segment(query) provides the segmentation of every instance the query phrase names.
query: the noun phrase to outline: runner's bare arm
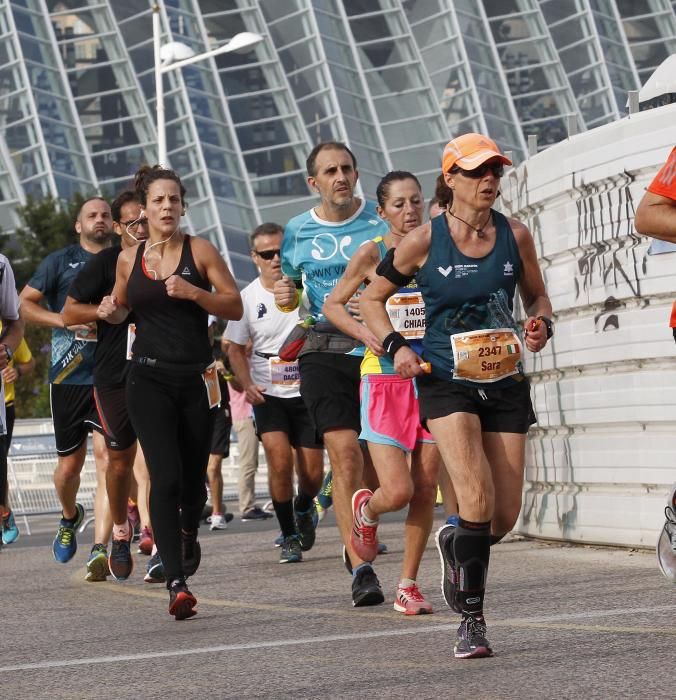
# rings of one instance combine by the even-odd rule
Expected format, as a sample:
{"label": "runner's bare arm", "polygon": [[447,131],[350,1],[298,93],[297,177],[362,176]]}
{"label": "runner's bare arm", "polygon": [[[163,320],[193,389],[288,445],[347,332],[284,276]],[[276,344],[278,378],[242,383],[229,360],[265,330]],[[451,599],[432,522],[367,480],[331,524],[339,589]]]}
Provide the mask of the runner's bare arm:
{"label": "runner's bare arm", "polygon": [[253,405],[259,405],[265,402],[265,398],[262,393],[264,388],[257,385],[253,382],[250,371],[250,367],[246,351],[246,346],[230,341],[228,348],[228,358],[233,372],[238,383],[246,394],[247,401]]}
{"label": "runner's bare arm", "polygon": [[107,321],[109,323],[118,324],[125,321],[129,313],[129,307],[127,297],[127,285],[129,276],[133,267],[136,252],[136,248],[128,248],[120,253],[117,260],[116,271],[116,280],[113,290],[110,295],[103,298],[97,310],[97,318]]}
{"label": "runner's bare arm", "polygon": [[519,282],[519,291],[527,318],[525,322],[525,342],[528,349],[534,352],[542,350],[547,342],[547,329],[544,323],[538,320],[539,315],[551,319],[552,313],[552,306],[546,291],[542,273],[537,259],[537,255],[533,238],[527,227],[516,219],[509,219],[518,246],[522,265],[522,270]]}
{"label": "runner's bare arm", "polygon": [[636,212],[634,225],[637,231],[641,234],[665,241],[676,243],[676,200],[648,191],[646,191],[640,202]]}
{"label": "runner's bare arm", "polygon": [[209,313],[220,318],[231,320],[237,320],[241,319],[243,312],[242,300],[231,273],[219,252],[209,241],[194,236],[190,241],[195,262],[202,273],[213,287],[214,291],[207,291],[188,282],[179,275],[172,275],[166,281],[167,292],[171,297],[192,300]]}
{"label": "runner's bare arm", "polygon": [[348,264],[347,268],[326,300],[321,311],[330,322],[340,330],[363,343],[376,355],[381,355],[383,351],[382,347],[375,335],[362,323],[357,320],[348,312],[346,305],[359,289],[363,282],[375,277],[375,269],[379,261],[377,244],[370,242],[359,248]]}

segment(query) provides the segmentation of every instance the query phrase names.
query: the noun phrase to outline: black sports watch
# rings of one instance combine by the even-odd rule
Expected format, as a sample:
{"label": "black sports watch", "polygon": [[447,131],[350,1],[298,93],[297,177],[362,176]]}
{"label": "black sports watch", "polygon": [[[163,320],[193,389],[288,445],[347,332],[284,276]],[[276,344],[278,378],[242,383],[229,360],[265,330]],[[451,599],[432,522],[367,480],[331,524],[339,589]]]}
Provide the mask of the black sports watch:
{"label": "black sports watch", "polygon": [[554,326],[552,320],[544,316],[538,316],[537,319],[543,322],[546,327],[547,331],[547,339],[553,338],[554,330]]}

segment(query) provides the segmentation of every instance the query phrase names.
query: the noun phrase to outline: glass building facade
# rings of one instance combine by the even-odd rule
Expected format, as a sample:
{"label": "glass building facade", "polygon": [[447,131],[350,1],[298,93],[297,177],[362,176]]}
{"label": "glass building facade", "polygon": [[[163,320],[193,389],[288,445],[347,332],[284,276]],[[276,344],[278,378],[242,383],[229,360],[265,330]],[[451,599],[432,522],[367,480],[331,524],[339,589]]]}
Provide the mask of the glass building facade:
{"label": "glass building facade", "polygon": [[[487,132],[518,161],[526,157],[529,135],[537,135],[540,150],[566,137],[570,129],[581,131],[618,119],[626,112],[627,90],[637,90],[668,55],[676,52],[676,3],[669,0],[168,0],[159,4],[163,43],[179,41],[202,54],[242,31],[259,32],[265,40],[247,52],[222,54],[164,75],[168,164],[180,173],[188,191],[188,229],[211,239],[228,259],[240,284],[256,275],[248,254],[247,234],[261,221],[284,222],[315,202],[305,181],[305,159],[316,141],[334,139],[348,143],[357,156],[362,193],[373,198],[379,178],[391,168],[415,171],[431,197],[443,145],[455,135],[469,131]],[[65,201],[76,193],[113,195],[125,186],[140,164],[158,161],[152,28],[153,0],[0,0],[0,224],[6,233],[17,227],[16,207],[27,198],[51,195]]]}

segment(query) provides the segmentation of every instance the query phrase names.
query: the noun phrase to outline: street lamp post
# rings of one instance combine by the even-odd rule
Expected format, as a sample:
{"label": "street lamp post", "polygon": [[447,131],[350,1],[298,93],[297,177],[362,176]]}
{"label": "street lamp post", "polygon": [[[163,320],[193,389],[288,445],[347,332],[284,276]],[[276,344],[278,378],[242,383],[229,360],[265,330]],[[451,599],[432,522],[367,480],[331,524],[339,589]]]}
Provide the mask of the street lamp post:
{"label": "street lamp post", "polygon": [[158,164],[167,166],[167,149],[164,98],[163,83],[162,77],[166,73],[220,54],[241,51],[251,48],[262,41],[263,37],[257,34],[249,32],[243,32],[238,34],[225,44],[209,51],[197,55],[186,45],[179,42],[172,42],[164,46],[160,45],[161,30],[160,23],[160,6],[156,3],[153,7],[153,37],[156,101],[156,114],[158,149]]}

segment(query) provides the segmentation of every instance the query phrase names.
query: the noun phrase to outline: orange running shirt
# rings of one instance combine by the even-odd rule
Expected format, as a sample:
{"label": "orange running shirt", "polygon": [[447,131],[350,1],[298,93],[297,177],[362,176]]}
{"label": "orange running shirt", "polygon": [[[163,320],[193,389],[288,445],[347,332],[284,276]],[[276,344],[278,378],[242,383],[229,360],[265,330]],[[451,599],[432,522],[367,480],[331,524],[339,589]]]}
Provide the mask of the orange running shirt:
{"label": "orange running shirt", "polygon": [[676,201],[676,147],[672,149],[669,157],[666,162],[657,174],[647,189],[652,193],[660,195]]}

